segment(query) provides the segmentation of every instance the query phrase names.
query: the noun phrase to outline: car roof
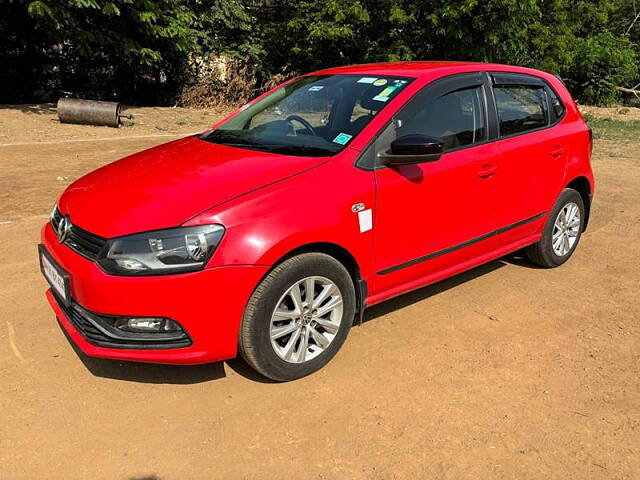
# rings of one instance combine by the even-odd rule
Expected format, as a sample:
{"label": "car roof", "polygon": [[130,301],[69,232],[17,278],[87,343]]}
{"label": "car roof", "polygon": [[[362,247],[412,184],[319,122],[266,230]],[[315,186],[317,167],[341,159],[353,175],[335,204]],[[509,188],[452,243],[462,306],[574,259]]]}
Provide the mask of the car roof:
{"label": "car roof", "polygon": [[343,74],[365,74],[394,75],[412,77],[418,78],[428,76],[434,76],[475,71],[496,71],[531,74],[542,76],[549,75],[543,72],[523,67],[488,63],[475,62],[434,61],[412,61],[408,62],[387,62],[353,65],[323,69],[309,74],[312,75]]}

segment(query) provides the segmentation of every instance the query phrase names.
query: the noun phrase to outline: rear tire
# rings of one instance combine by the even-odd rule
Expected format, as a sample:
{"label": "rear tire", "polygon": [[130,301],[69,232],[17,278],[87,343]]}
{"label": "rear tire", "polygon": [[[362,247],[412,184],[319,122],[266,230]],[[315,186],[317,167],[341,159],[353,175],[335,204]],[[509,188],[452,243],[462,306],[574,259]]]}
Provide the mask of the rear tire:
{"label": "rear tire", "polygon": [[542,238],[536,243],[526,248],[526,256],[531,262],[546,268],[552,268],[560,266],[571,257],[577,246],[584,228],[585,214],[584,203],[580,194],[572,189],[564,189],[558,199],[545,225]]}
{"label": "rear tire", "polygon": [[247,363],[264,376],[277,381],[290,381],[306,376],[320,369],[332,359],[345,341],[353,321],[356,305],[355,290],[350,274],[343,265],[331,256],[320,253],[307,253],[290,258],[273,269],[255,290],[246,307],[239,335],[239,351]]}

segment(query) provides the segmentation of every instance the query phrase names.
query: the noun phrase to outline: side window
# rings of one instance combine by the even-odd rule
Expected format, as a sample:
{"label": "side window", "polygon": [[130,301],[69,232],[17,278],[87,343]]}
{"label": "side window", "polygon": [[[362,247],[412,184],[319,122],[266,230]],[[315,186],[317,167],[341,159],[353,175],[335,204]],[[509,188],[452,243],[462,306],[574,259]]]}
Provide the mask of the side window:
{"label": "side window", "polygon": [[395,138],[410,134],[421,134],[444,139],[445,151],[480,142],[484,140],[486,127],[484,101],[481,86],[452,92],[439,97],[422,101],[418,98],[395,117],[394,121],[395,129]]}
{"label": "side window", "polygon": [[554,91],[548,86],[546,90],[549,99],[550,107],[552,115],[552,119],[554,122],[559,119],[564,115],[566,109],[564,105],[560,99]]}
{"label": "side window", "polygon": [[441,84],[440,86],[430,85],[411,98],[394,116],[393,120],[379,133],[375,141],[370,144],[357,161],[357,167],[365,169],[373,169],[383,165],[377,154],[387,151],[390,147],[391,142],[402,136],[413,134],[421,134],[443,139],[445,151],[484,142],[488,136],[486,107],[484,89],[475,77],[468,80],[474,82],[474,86],[462,87],[460,79],[454,79],[461,88],[456,89],[452,84],[450,89]]}
{"label": "side window", "polygon": [[496,85],[494,91],[500,127],[500,133],[503,137],[544,127],[549,124],[549,114],[545,89],[541,86],[523,85]]}

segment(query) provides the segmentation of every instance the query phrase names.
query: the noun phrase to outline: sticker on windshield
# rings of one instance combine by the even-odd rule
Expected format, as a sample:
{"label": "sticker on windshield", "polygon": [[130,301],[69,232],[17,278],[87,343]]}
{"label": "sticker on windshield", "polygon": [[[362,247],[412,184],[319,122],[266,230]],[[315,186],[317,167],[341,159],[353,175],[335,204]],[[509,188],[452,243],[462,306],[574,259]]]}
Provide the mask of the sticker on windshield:
{"label": "sticker on windshield", "polygon": [[308,91],[313,92],[322,90],[325,87],[323,86],[311,86],[308,90]]}
{"label": "sticker on windshield", "polygon": [[386,88],[381,92],[380,91],[379,96],[389,97],[392,94],[394,90],[398,88],[397,86],[393,85]]}
{"label": "sticker on windshield", "polygon": [[345,145],[352,137],[353,136],[345,133],[339,133],[333,140],[333,142],[341,145]]}
{"label": "sticker on windshield", "polygon": [[397,85],[392,85],[387,87],[378,94],[378,95],[372,98],[374,99],[372,100],[385,102],[389,100],[389,96],[398,88],[401,86]]}
{"label": "sticker on windshield", "polygon": [[375,86],[382,86],[386,84],[387,82],[387,80],[381,78],[374,81],[373,84]]}
{"label": "sticker on windshield", "polygon": [[377,77],[362,77],[356,82],[359,83],[369,84],[373,84],[375,85],[376,80],[377,82]]}

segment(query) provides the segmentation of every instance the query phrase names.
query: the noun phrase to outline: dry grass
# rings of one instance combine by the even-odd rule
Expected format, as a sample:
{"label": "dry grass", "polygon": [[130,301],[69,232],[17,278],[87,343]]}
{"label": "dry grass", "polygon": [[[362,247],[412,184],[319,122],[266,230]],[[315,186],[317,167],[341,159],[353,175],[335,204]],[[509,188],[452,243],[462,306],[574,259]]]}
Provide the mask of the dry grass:
{"label": "dry grass", "polygon": [[275,75],[260,85],[255,70],[248,61],[231,61],[224,64],[216,64],[196,81],[185,86],[180,94],[178,104],[185,107],[208,108],[236,108],[246,103],[257,96],[275,87],[295,75],[293,72],[283,71]]}

